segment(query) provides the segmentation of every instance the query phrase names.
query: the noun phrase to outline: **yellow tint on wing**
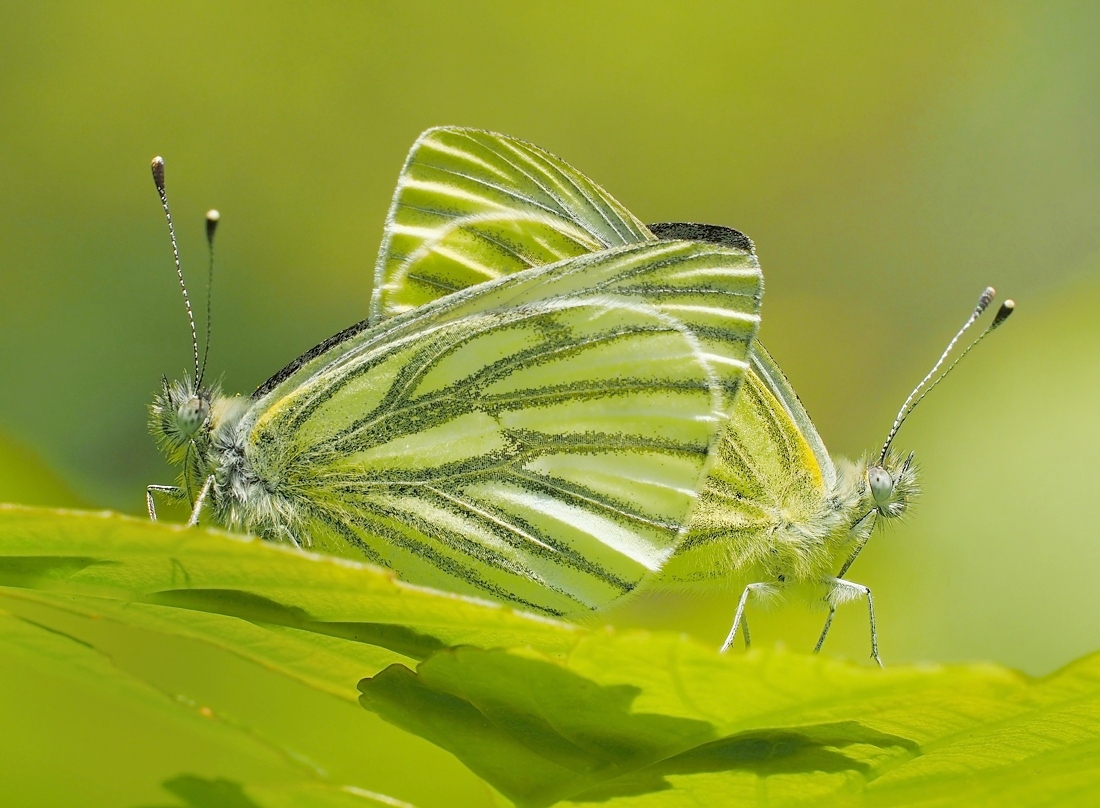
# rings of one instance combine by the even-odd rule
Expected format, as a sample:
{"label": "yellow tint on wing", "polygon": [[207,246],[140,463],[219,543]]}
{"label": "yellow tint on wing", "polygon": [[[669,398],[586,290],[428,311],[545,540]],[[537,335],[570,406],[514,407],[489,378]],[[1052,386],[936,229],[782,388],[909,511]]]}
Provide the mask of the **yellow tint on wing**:
{"label": "yellow tint on wing", "polygon": [[689,523],[688,534],[658,580],[659,585],[676,588],[731,577],[735,571],[762,567],[800,570],[812,564],[825,524],[827,486],[817,456],[791,416],[759,374],[752,370],[746,373],[728,423],[721,436],[717,454]]}

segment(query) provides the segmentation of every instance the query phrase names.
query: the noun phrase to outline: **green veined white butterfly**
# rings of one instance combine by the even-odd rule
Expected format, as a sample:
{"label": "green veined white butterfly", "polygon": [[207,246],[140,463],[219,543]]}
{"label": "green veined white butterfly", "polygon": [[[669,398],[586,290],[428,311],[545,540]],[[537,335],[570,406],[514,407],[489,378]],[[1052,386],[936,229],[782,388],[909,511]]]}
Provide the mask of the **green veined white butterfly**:
{"label": "green veined white butterfly", "polygon": [[[854,463],[834,462],[786,377],[759,343],[754,343],[749,367],[686,534],[653,580],[657,586],[711,586],[735,576],[757,578],[742,594],[724,650],[732,644],[740,625],[749,643],[745,606],[752,592],[807,589],[830,605],[829,616],[815,649],[822,647],[838,602],[862,595],[868,602],[873,658],[880,663],[871,590],[843,578],[870,536],[877,518],[900,517],[918,491],[912,457],[890,451],[895,433],[916,403],[956,365],[934,378],[960,337],[993,300],[988,288],[970,318],[900,410],[882,450]],[[391,207],[376,270],[371,316],[377,319],[410,310],[449,293],[549,262],[660,238],[713,242],[754,254],[752,242],[740,232],[720,226],[673,222],[644,226],[599,186],[558,158],[524,141],[484,131],[446,127],[425,131],[410,151]],[[1007,300],[988,327],[963,355],[1010,315],[1015,304]]]}
{"label": "green veined white butterfly", "polygon": [[[606,606],[661,571],[686,534],[688,519],[749,361],[750,347],[758,329],[762,279],[755,256],[748,250],[707,242],[652,240],[633,218],[600,202],[601,224],[620,235],[615,247],[540,265],[436,299],[391,318],[375,317],[346,329],[292,362],[247,398],[227,396],[204,383],[193,319],[188,311],[195,357],[194,377],[165,386],[151,407],[152,431],[172,461],[183,465],[180,487],[151,486],[146,493],[151,518],[154,492],[185,499],[192,504],[191,525],[205,508],[221,525],[386,565],[409,581],[501,600],[553,615],[573,616]],[[171,230],[162,159],[156,158],[152,171]],[[184,280],[172,234],[177,273]]]}

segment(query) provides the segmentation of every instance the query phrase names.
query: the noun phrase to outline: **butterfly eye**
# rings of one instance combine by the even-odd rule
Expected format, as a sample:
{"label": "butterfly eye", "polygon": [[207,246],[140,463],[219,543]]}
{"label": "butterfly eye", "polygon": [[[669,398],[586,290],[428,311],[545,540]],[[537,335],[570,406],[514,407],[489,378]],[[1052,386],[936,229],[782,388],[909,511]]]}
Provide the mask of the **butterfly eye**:
{"label": "butterfly eye", "polygon": [[179,431],[183,436],[188,437],[194,435],[210,415],[210,408],[208,402],[197,396],[193,396],[179,406],[177,413],[177,423]]}
{"label": "butterfly eye", "polygon": [[885,505],[889,503],[894,491],[894,482],[890,474],[883,467],[875,466],[868,469],[867,474],[868,483],[870,487],[873,498],[878,505]]}

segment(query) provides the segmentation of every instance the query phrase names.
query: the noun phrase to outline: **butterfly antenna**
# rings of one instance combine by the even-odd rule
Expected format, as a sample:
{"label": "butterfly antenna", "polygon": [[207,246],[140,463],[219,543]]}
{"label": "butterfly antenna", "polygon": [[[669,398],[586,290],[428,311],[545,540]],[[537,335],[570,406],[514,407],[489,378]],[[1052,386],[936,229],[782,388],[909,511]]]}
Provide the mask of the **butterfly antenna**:
{"label": "butterfly antenna", "polygon": [[206,307],[206,334],[202,361],[196,386],[201,388],[207,365],[210,350],[212,327],[212,288],[214,273],[214,239],[221,213],[214,209],[210,209],[206,214],[206,235],[208,243],[209,261]]}
{"label": "butterfly antenna", "polygon": [[1015,305],[1014,300],[1006,300],[999,309],[992,322],[953,362],[934,382],[925,389],[909,408],[910,414],[926,395],[946,378],[970,351],[990,333],[1004,322],[1014,311]]}
{"label": "butterfly antenna", "polygon": [[183,275],[174,228],[173,220],[170,211],[165,188],[165,164],[162,157],[158,156],[152,160],[151,169],[154,180],[167,221],[175,265],[184,300],[192,337],[196,386],[198,386],[199,372],[199,354],[195,321]]}
{"label": "butterfly antenna", "polygon": [[909,395],[898,412],[880,454],[879,464],[883,463],[895,436],[904,422],[923,398],[950,373],[967,354],[986,336],[1001,325],[1013,312],[1015,305],[1011,299],[1004,302],[995,316],[993,321],[962,353],[948,368],[945,372],[929,384],[967,330],[981,317],[992,301],[995,295],[994,287],[987,287],[982,293],[974,310],[962,327],[951,340],[933,367]]}

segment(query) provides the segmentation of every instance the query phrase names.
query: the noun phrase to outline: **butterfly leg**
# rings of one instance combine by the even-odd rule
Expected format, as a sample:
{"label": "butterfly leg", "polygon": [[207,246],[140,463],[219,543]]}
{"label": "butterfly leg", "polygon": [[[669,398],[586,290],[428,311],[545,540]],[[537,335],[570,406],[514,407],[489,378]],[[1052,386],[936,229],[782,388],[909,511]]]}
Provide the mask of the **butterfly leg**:
{"label": "butterfly leg", "polygon": [[214,482],[214,475],[207,476],[207,478],[196,500],[190,517],[187,523],[187,527],[192,527],[197,525],[202,508]]}
{"label": "butterfly leg", "polygon": [[725,652],[733,646],[739,629],[743,627],[746,649],[749,647],[750,641],[747,623],[744,613],[750,594],[758,590],[766,590],[769,585],[764,583],[755,583],[747,585],[740,598],[731,629],[719,652]]}
{"label": "butterfly leg", "polygon": [[151,521],[157,521],[157,516],[153,494],[157,493],[165,495],[173,499],[182,499],[185,495],[183,489],[175,486],[149,485],[146,492],[147,509]]}
{"label": "butterfly leg", "polygon": [[813,653],[815,654],[819,653],[828,634],[836,612],[836,605],[830,606],[830,610],[820,636],[814,648]]}
{"label": "butterfly leg", "polygon": [[[880,667],[884,667],[879,654],[875,613],[871,591],[869,587],[840,578],[833,580],[834,589],[831,595],[831,599],[834,605],[830,608],[835,611],[837,599],[842,601],[848,597],[865,597],[868,605],[871,643],[871,657]],[[826,625],[826,631],[831,621],[831,616]]]}

